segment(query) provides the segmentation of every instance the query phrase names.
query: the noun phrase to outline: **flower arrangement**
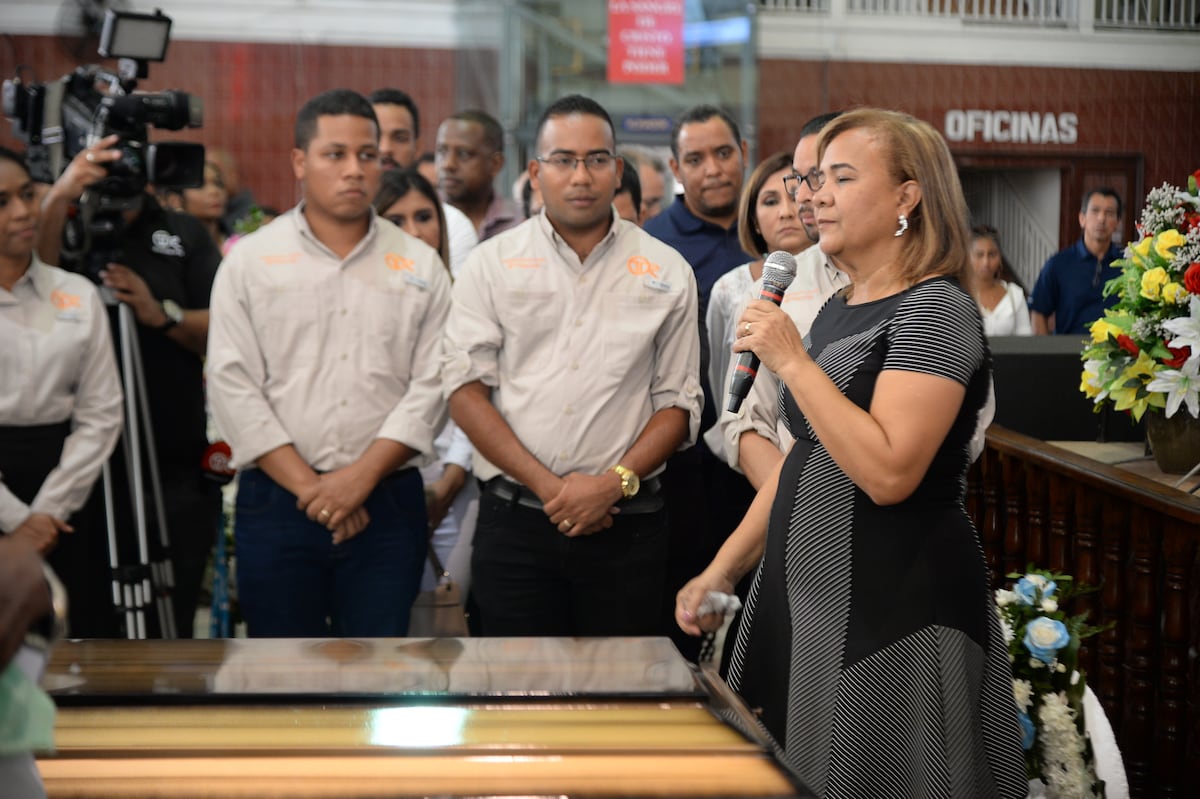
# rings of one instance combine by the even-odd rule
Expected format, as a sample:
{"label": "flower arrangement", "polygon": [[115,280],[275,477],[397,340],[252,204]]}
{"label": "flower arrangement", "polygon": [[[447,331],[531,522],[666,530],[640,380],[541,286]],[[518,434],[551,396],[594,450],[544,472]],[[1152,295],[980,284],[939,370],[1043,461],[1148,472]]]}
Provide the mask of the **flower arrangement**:
{"label": "flower arrangement", "polygon": [[1192,417],[1200,417],[1200,182],[1200,169],[1188,177],[1187,191],[1165,184],[1149,193],[1138,227],[1140,241],[1127,247],[1123,258],[1113,262],[1123,273],[1106,284],[1103,296],[1119,295],[1118,303],[1090,326],[1091,344],[1084,351],[1081,391],[1094,400],[1098,413],[1105,401],[1111,401],[1117,410],[1128,410],[1137,421],[1151,407],[1171,418],[1184,403]]}
{"label": "flower arrangement", "polygon": [[1059,606],[1089,589],[1076,589],[1070,576],[1030,568],[1026,574],[1007,575],[1016,580],[1011,589],[999,589],[994,595],[1013,670],[1013,685],[1023,737],[1027,777],[1045,782],[1048,797],[1104,797],[1104,783],[1097,778],[1092,745],[1085,728],[1082,707],[1086,676],[1077,669],[1079,642],[1112,626],[1098,627],[1086,625],[1086,613],[1069,618]]}

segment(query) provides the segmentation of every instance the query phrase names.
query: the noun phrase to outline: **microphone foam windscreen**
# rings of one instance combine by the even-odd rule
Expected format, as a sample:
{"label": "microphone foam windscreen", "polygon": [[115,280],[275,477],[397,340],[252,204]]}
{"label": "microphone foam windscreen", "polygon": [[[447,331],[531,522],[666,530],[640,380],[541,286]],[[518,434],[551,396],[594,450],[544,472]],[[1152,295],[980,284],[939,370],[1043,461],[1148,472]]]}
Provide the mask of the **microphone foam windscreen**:
{"label": "microphone foam windscreen", "polygon": [[785,251],[775,251],[768,255],[764,264],[762,275],[763,283],[785,288],[789,286],[795,277],[797,268],[796,260],[793,255]]}

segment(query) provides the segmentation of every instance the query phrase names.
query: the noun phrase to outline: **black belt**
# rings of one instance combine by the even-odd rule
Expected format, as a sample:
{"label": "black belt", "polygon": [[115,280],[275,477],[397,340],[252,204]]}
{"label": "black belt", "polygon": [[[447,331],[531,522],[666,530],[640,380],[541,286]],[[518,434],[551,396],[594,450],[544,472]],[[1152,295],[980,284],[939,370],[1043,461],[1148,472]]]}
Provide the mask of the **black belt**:
{"label": "black belt", "polygon": [[[542,502],[533,491],[518,483],[499,476],[481,483],[482,490],[508,503],[542,511],[544,507]],[[633,498],[620,500],[616,505],[623,514],[641,514],[657,512],[664,507],[664,501],[660,494],[661,484],[656,476],[641,481],[638,494]]]}

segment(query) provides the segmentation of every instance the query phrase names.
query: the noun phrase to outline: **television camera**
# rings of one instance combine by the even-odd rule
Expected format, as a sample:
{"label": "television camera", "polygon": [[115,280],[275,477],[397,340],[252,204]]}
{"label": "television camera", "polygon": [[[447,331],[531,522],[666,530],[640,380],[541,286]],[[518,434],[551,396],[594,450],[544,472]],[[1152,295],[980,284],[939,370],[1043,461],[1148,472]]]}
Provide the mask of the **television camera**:
{"label": "television camera", "polygon": [[15,77],[3,82],[2,110],[13,123],[14,133],[28,145],[27,163],[35,180],[52,183],[75,155],[96,141],[116,133],[121,157],[106,164],[107,176],[83,192],[77,212],[66,221],[62,256],[95,281],[108,262],[121,260],[121,237],[125,228],[125,213],[138,209],[147,184],[178,189],[204,185],[204,145],[179,142],[149,143],[148,126],[168,131],[202,127],[203,105],[201,98],[176,90],[149,93],[136,91],[138,80],[148,77],[148,62],[165,60],[172,20],[157,9],[153,15],[107,10],[97,52],[103,57],[119,59],[116,74],[96,65],[82,66],[55,82],[43,83],[25,79],[25,67],[18,67]]}

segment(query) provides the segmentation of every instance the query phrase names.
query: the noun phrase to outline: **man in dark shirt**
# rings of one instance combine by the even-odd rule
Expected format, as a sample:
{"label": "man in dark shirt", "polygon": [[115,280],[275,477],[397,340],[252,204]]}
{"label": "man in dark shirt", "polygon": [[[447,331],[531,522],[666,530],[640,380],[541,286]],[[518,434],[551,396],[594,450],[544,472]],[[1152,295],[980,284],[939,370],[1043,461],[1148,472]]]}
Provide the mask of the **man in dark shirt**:
{"label": "man in dark shirt", "polygon": [[1034,335],[1059,334],[1087,334],[1092,323],[1102,317],[1105,309],[1114,305],[1118,299],[1116,294],[1104,299],[1103,290],[1106,283],[1121,272],[1110,265],[1121,256],[1121,249],[1111,241],[1122,219],[1122,201],[1112,188],[1100,187],[1085,193],[1079,217],[1083,235],[1078,242],[1053,256],[1044,265],[1030,298],[1031,319]]}
{"label": "man in dark shirt", "polygon": [[[673,127],[671,168],[683,188],[683,194],[663,212],[645,223],[644,230],[678,250],[695,271],[699,295],[700,381],[705,397],[700,430],[706,430],[715,423],[722,398],[713,398],[709,382],[700,376],[708,374],[708,338],[704,327],[710,293],[715,282],[728,271],[749,260],[740,243],[737,226],[737,209],[746,169],[747,147],[732,116],[713,105],[699,105],[683,113]],[[663,481],[671,528],[666,595],[672,597],[697,568],[702,569],[743,516],[754,495],[749,483],[708,450],[701,439],[694,448],[671,457]],[[673,621],[673,608],[665,608],[665,629],[685,655],[694,660],[699,654],[699,640],[681,633]]]}

